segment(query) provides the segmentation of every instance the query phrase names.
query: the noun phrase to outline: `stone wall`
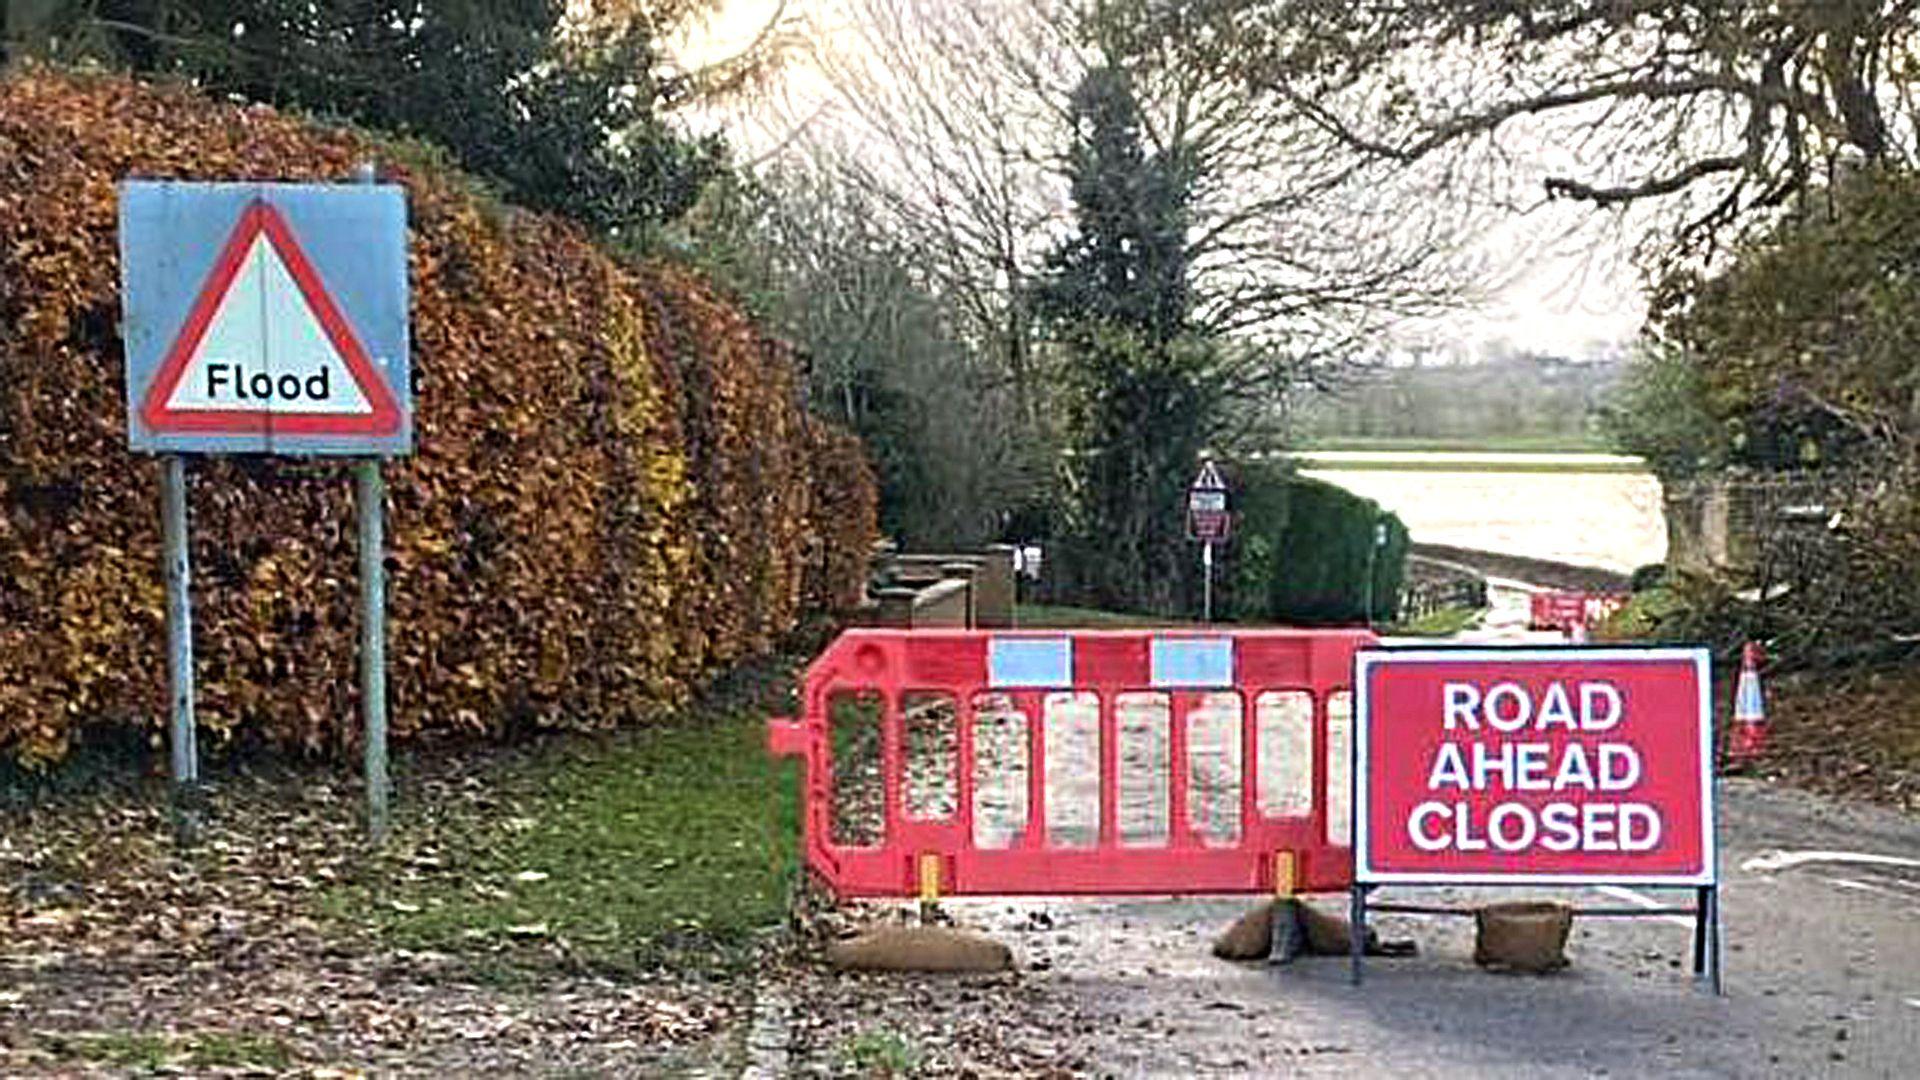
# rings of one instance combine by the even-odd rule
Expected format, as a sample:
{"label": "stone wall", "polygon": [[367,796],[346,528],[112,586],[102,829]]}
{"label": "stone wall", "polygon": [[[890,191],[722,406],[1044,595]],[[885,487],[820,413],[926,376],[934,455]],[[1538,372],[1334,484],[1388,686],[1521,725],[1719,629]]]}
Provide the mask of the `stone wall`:
{"label": "stone wall", "polygon": [[1015,618],[1016,587],[1012,547],[994,544],[981,553],[901,554],[883,551],[876,559],[875,572],[878,622],[882,625],[910,627],[951,627],[1012,628]]}
{"label": "stone wall", "polygon": [[1662,482],[1669,540],[1667,566],[1677,572],[1720,577],[1748,578],[1754,574],[1762,560],[1770,534],[1791,523],[1825,518],[1837,508],[1840,486],[1832,477],[1816,474],[1729,474]]}

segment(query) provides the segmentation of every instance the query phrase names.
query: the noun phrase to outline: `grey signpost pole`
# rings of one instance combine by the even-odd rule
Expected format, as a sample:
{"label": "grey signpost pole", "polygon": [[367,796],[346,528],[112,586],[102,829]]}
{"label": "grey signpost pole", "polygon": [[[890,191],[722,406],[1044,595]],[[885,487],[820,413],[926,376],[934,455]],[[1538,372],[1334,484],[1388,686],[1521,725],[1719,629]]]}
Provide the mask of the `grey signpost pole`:
{"label": "grey signpost pole", "polygon": [[[384,479],[380,457],[368,457],[356,462],[356,497],[361,595],[361,641],[360,674],[364,721],[364,763],[369,835],[375,846],[385,843],[389,826],[388,728],[385,650],[386,628],[384,562]],[[356,167],[354,178],[359,184],[376,184],[375,166],[369,161]]]}
{"label": "grey signpost pole", "polygon": [[176,840],[182,847],[194,843],[198,832],[197,785],[198,781],[189,561],[187,487],[185,456],[170,453],[162,458],[162,499],[163,539],[167,601],[168,665],[171,720],[170,746]]}
{"label": "grey signpost pole", "polygon": [[1212,593],[1214,560],[1213,542],[1209,540],[1203,543],[1204,582],[1203,587],[1203,623],[1208,625],[1212,624]]}
{"label": "grey signpost pole", "polygon": [[1376,522],[1368,555],[1365,588],[1365,617],[1368,628],[1372,630],[1374,623],[1375,579],[1379,552],[1387,544],[1387,526],[1382,522]]}
{"label": "grey signpost pole", "polygon": [[388,832],[389,796],[385,662],[386,624],[384,602],[384,482],[379,458],[356,463],[356,500],[358,515],[359,568],[361,583],[362,631],[360,671],[364,719],[364,765],[370,837],[376,845],[384,843]]}

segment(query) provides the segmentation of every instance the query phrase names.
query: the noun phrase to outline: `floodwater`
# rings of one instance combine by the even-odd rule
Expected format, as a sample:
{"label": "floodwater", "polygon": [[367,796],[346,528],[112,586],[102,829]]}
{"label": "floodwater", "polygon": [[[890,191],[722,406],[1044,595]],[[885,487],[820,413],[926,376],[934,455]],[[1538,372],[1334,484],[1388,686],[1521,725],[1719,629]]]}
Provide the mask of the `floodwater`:
{"label": "floodwater", "polygon": [[[1302,472],[1374,500],[1400,517],[1417,543],[1435,543],[1625,571],[1665,560],[1666,532],[1659,481],[1649,472],[1635,467],[1635,459],[1602,454],[1467,454],[1436,452],[1353,452],[1302,455]],[[1338,463],[1338,468],[1314,468],[1316,462]]]}

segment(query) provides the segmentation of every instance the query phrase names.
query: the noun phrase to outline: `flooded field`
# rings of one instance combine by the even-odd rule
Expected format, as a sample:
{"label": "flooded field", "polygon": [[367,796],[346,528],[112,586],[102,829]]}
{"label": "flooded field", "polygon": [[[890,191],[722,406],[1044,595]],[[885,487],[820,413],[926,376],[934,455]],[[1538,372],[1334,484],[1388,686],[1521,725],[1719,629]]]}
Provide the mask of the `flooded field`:
{"label": "flooded field", "polygon": [[1489,454],[1369,452],[1302,455],[1302,471],[1372,499],[1401,517],[1417,542],[1444,544],[1625,571],[1665,559],[1666,537],[1659,481],[1629,458],[1597,454]]}

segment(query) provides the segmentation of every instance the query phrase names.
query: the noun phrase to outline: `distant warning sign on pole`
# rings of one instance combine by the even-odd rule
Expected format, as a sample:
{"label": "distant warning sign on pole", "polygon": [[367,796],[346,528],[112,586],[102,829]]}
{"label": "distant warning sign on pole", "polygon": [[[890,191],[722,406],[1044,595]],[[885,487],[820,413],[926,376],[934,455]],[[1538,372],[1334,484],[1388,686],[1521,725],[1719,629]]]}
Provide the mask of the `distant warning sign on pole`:
{"label": "distant warning sign on pole", "polygon": [[1363,652],[1356,661],[1356,882],[1581,883],[1712,884],[1716,879],[1709,657],[1702,649],[1493,650],[1397,649]]}
{"label": "distant warning sign on pole", "polygon": [[143,451],[388,456],[412,450],[405,201],[402,189],[392,186],[134,182],[122,184],[120,202],[130,445]]}
{"label": "distant warning sign on pole", "polygon": [[1228,504],[1228,486],[1212,461],[1205,461],[1188,489],[1186,522],[1188,537],[1193,540],[1211,544],[1229,540],[1231,533],[1231,516]]}

